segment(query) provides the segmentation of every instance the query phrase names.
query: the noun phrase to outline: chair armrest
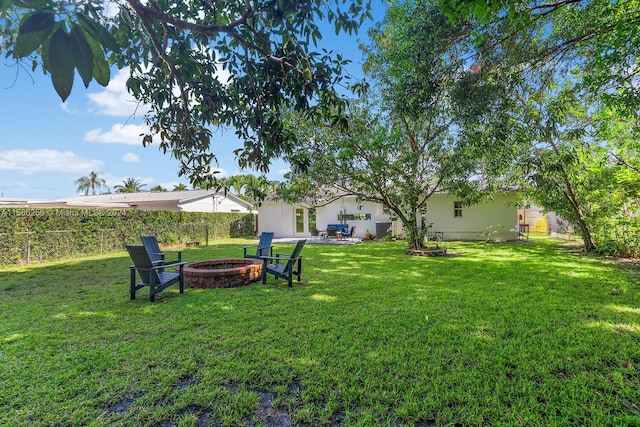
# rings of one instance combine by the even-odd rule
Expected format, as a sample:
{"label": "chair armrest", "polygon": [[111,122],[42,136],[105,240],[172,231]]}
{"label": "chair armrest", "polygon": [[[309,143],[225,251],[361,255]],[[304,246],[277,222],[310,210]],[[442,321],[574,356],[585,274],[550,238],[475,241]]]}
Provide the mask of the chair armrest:
{"label": "chair armrest", "polygon": [[289,253],[277,253],[276,251],[275,256],[277,257],[281,257],[290,258],[291,256],[291,254]]}
{"label": "chair armrest", "polygon": [[162,269],[169,267],[178,267],[182,268],[185,265],[189,263],[187,262],[178,262],[171,264],[155,265],[150,268],[147,268],[137,267],[133,265],[128,268],[133,269],[135,269],[143,271],[150,271]]}

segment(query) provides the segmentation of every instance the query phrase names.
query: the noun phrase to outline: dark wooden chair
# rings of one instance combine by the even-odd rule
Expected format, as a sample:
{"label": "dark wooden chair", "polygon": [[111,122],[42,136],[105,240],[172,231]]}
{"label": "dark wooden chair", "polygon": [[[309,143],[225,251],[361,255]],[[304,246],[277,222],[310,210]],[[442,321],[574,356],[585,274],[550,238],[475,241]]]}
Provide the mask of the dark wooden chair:
{"label": "dark wooden chair", "polygon": [[183,261],[181,257],[182,252],[178,251],[176,260],[167,261],[166,258],[165,253],[162,252],[159,246],[156,236],[141,236],[141,240],[142,244],[154,265],[162,265],[167,266],[177,264]]}
{"label": "dark wooden chair", "polygon": [[[274,275],[276,279],[281,278],[287,280],[289,288],[292,287],[293,276],[297,276],[297,281],[301,282],[302,264],[302,257],[300,254],[306,242],[306,238],[305,240],[299,240],[291,254],[276,253],[276,256],[262,256],[263,262],[262,283],[266,284],[267,273],[269,273]],[[274,261],[274,263],[269,263]]]}
{"label": "dark wooden chair", "polygon": [[[171,265],[176,268],[179,272],[165,272],[164,269],[168,266],[164,264],[156,265],[154,264],[144,246],[133,246],[127,245],[126,247],[134,264],[130,269],[130,299],[134,301],[136,291],[146,286],[150,287],[150,292],[149,301],[155,302],[155,295],[175,283],[179,284],[180,293],[184,293],[184,282],[183,269],[185,262],[175,263]],[[142,281],[136,284],[136,271]]]}
{"label": "dark wooden chair", "polygon": [[244,246],[243,249],[244,253],[243,258],[260,258],[264,256],[273,256],[273,252],[272,241],[274,236],[274,232],[262,232],[260,238],[255,254],[246,253],[248,248],[256,247],[255,245],[248,246]]}

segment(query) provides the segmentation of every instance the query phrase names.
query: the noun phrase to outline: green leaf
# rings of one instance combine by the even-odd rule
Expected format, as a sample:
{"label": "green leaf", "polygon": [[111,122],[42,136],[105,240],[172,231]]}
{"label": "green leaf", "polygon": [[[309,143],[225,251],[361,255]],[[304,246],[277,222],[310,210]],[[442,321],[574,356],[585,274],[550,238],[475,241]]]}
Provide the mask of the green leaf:
{"label": "green leaf", "polygon": [[85,88],[89,86],[93,76],[94,60],[94,56],[91,47],[85,38],[85,34],[81,27],[76,24],[74,24],[69,35],[74,63],[77,70],[83,81]]}
{"label": "green leaf", "polygon": [[7,10],[13,5],[13,1],[11,0],[0,0],[0,12],[6,11]]}
{"label": "green leaf", "polygon": [[15,44],[14,58],[22,58],[29,55],[34,51],[47,39],[53,28],[55,23],[55,14],[47,12],[39,12],[23,18]]}
{"label": "green leaf", "polygon": [[86,39],[91,49],[93,57],[93,77],[97,83],[103,86],[107,86],[110,80],[110,69],[105,57],[104,51],[98,41],[90,37],[91,38]]}
{"label": "green leaf", "polygon": [[69,96],[73,84],[74,72],[74,58],[73,58],[71,41],[66,32],[60,27],[52,36],[49,46],[48,62],[51,75],[52,82],[56,91],[64,102]]}
{"label": "green leaf", "polygon": [[95,21],[80,13],[77,14],[79,24],[87,31],[90,36],[100,43],[103,48],[115,52],[120,52],[120,47],[116,40],[100,23]]}

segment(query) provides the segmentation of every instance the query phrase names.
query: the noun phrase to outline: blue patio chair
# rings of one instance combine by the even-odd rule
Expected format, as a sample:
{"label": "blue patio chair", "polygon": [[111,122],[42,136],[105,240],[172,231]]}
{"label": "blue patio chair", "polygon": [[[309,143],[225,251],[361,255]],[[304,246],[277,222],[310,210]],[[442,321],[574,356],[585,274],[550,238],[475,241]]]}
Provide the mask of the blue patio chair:
{"label": "blue patio chair", "polygon": [[[155,265],[144,246],[133,246],[127,245],[126,247],[134,264],[130,269],[130,299],[134,301],[136,291],[146,286],[150,287],[149,301],[154,302],[157,294],[169,286],[178,282],[180,293],[184,293],[184,281],[183,268],[186,262],[175,263],[171,265],[179,271],[175,272],[164,272],[165,265]],[[142,281],[136,284],[136,271]]]}
{"label": "blue patio chair", "polygon": [[177,253],[177,259],[169,261],[166,258],[165,253],[161,251],[158,241],[156,236],[141,236],[141,241],[146,251],[154,266],[158,265],[162,265],[167,266],[177,264],[182,262],[181,255],[182,254],[179,250]]}
{"label": "blue patio chair", "polygon": [[342,237],[345,238],[351,238],[355,237],[355,231],[357,227],[358,226],[352,226],[350,230],[350,231],[347,232],[346,230],[342,232]]}
{"label": "blue patio chair", "polygon": [[260,258],[263,256],[273,256],[273,251],[272,242],[274,234],[273,232],[262,232],[260,238],[259,242],[257,246],[255,254],[251,254],[247,253],[247,249],[254,247],[253,245],[249,246],[244,246],[243,249],[244,253],[243,258]]}
{"label": "blue patio chair", "polygon": [[296,276],[299,283],[301,281],[302,263],[302,257],[300,254],[307,240],[299,240],[291,254],[277,253],[275,257],[271,256],[266,256],[260,257],[264,260],[262,275],[262,283],[266,285],[267,273],[274,275],[276,279],[281,278],[287,280],[289,287],[292,287],[293,276]]}

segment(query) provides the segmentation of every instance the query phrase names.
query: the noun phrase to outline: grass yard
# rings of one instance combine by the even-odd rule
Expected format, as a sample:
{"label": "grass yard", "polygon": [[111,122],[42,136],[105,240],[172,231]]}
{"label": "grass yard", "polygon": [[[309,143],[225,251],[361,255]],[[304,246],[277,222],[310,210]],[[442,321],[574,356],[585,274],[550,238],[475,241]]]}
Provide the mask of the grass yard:
{"label": "grass yard", "polygon": [[[283,280],[231,289],[188,290],[180,296],[176,285],[161,294],[157,303],[148,303],[148,292],[139,291],[139,300],[129,301],[127,252],[30,266],[2,267],[0,274],[0,426],[94,425],[213,426],[384,426],[499,425],[506,426],[640,426],[640,273],[628,264],[586,257],[560,247],[559,242],[540,238],[531,244],[446,243],[447,248],[458,256],[435,258],[410,257],[402,254],[403,242],[365,243],[354,246],[308,245],[304,248],[303,282],[289,289]],[[209,248],[186,248],[182,258],[188,261],[240,255],[247,240],[224,240]],[[293,245],[278,245],[278,251],[290,251]]]}

